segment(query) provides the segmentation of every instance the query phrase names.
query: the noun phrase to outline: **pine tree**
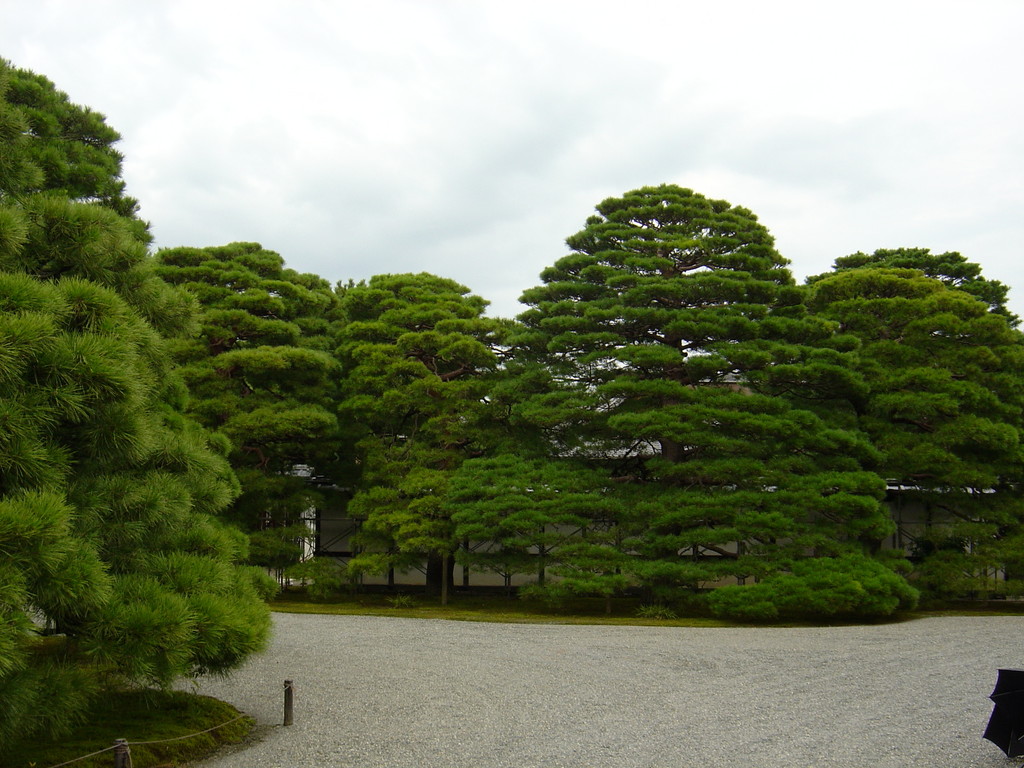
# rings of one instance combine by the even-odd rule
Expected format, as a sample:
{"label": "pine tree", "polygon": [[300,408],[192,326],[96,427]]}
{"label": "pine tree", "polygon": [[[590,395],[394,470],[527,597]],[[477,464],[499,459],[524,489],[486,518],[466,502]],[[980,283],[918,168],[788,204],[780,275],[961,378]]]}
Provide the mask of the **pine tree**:
{"label": "pine tree", "polygon": [[482,418],[503,332],[501,322],[483,317],[486,302],[453,281],[427,274],[377,275],[365,284],[345,288],[341,300],[346,322],[338,337],[338,353],[344,373],[341,414],[364,431],[357,447],[363,473],[349,512],[363,521],[359,539],[364,551],[349,564],[353,572],[409,569],[427,560],[427,589],[446,599],[457,541],[449,509],[443,504],[450,478],[464,460],[486,450],[490,440]]}
{"label": "pine tree", "polygon": [[[192,301],[158,279],[138,226],[99,201],[71,201],[64,177],[52,178],[26,147],[33,137],[27,112],[7,98],[10,72],[0,66],[0,516],[0,681],[0,746],[41,731],[55,735],[82,716],[99,687],[119,681],[166,686],[179,677],[232,669],[266,642],[270,618],[259,591],[267,586],[257,573],[237,566],[245,556],[245,539],[213,518],[235,495],[238,487],[223,454],[224,444],[182,415],[186,392],[167,352],[168,339],[190,327]],[[64,156],[73,165],[81,159],[71,146]],[[104,189],[119,189],[116,177]],[[42,101],[66,105],[62,97]]]}
{"label": "pine tree", "polygon": [[791,571],[794,563],[807,555],[866,558],[892,527],[880,503],[885,483],[870,469],[876,453],[857,432],[830,426],[812,411],[796,407],[781,393],[773,369],[783,366],[789,381],[827,390],[837,359],[828,344],[834,325],[806,313],[802,297],[770,235],[750,211],[673,186],[643,188],[602,202],[583,230],[566,241],[573,251],[541,274],[544,285],[527,291],[521,300],[532,307],[519,317],[528,329],[522,343],[551,370],[551,392],[535,395],[519,411],[539,425],[572,425],[553,431],[555,454],[588,460],[610,469],[618,481],[610,492],[628,494],[636,533],[625,545],[634,555],[632,574],[656,595],[676,596],[731,579],[745,581]]}
{"label": "pine tree", "polygon": [[452,478],[445,501],[455,525],[455,539],[471,544],[458,552],[458,559],[466,566],[491,571],[503,576],[509,595],[513,576],[523,573],[533,577],[532,592],[548,597],[569,594],[596,595],[609,598],[628,586],[628,577],[622,572],[628,559],[620,547],[619,523],[626,512],[615,506],[616,496],[595,494],[595,488],[612,483],[607,473],[581,463],[543,457],[531,458],[509,451],[491,457],[466,460]]}
{"label": "pine tree", "polygon": [[8,62],[0,60],[0,76],[4,81],[4,100],[19,115],[20,129],[16,137],[9,134],[2,138],[8,147],[18,147],[10,162],[20,169],[6,177],[5,194],[49,191],[77,202],[93,202],[114,211],[129,220],[135,234],[148,241],[147,225],[137,219],[138,201],[127,195],[121,173],[123,158],[115,146],[121,137],[105,120],[103,115],[89,108],[75,104],[45,76],[14,67]]}
{"label": "pine tree", "polygon": [[[949,287],[963,291],[986,303],[991,311],[1006,318],[1012,327],[1016,327],[1020,320],[1007,309],[1009,288],[1001,282],[984,278],[980,264],[969,261],[958,252],[947,252],[933,255],[928,248],[902,248],[897,249],[879,249],[870,254],[861,252],[836,259],[833,268],[833,272],[865,268],[883,268],[912,269],[921,271],[925,276],[939,280]],[[809,278],[811,283],[824,276]]]}
{"label": "pine tree", "polygon": [[300,559],[303,515],[313,508],[341,504],[337,493],[326,493],[310,483],[311,478],[330,477],[336,486],[351,474],[350,457],[343,444],[335,409],[339,367],[331,352],[339,302],[327,280],[286,268],[281,256],[254,243],[235,243],[220,247],[163,249],[157,253],[159,276],[192,294],[200,304],[199,332],[175,344],[174,351],[191,394],[189,412],[204,425],[224,436],[231,445],[230,460],[242,484],[242,493],[227,515],[251,534],[253,563],[280,570]]}
{"label": "pine tree", "polygon": [[[994,590],[1020,591],[1021,541],[1020,487],[1024,476],[1024,455],[1021,451],[1024,405],[1024,340],[1000,301],[978,298],[992,291],[962,290],[944,279],[928,277],[924,272],[936,272],[926,251],[884,251],[889,261],[909,266],[922,257],[921,269],[878,267],[858,256],[837,260],[838,270],[812,279],[814,311],[839,324],[840,333],[850,339],[851,363],[869,387],[850,412],[883,456],[879,470],[890,482],[894,502],[903,508],[917,507],[925,518],[934,520],[922,531],[909,532],[908,553],[917,560],[917,583],[933,596],[950,597]],[[961,272],[972,275],[972,286],[990,286],[976,265],[956,260]],[[1009,566],[1011,582],[994,584],[990,574]]]}

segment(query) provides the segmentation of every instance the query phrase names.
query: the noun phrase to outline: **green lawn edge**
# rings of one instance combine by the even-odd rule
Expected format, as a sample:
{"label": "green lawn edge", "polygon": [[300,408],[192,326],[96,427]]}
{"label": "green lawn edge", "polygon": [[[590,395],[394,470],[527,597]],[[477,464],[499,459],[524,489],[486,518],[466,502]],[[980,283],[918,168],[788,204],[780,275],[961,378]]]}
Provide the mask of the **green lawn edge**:
{"label": "green lawn edge", "polygon": [[[183,691],[151,691],[127,691],[106,696],[98,703],[89,719],[65,737],[57,740],[36,738],[7,747],[0,756],[0,768],[48,768],[74,759],[69,768],[110,768],[114,763],[114,754],[109,750],[81,760],[76,759],[111,747],[117,738],[129,741],[132,768],[171,768],[208,757],[225,745],[241,742],[251,734],[256,722],[229,704],[214,698]],[[155,745],[132,743],[158,741]]]}
{"label": "green lawn edge", "polygon": [[680,611],[678,616],[661,618],[638,615],[643,602],[635,598],[617,598],[612,601],[609,615],[606,600],[581,598],[554,605],[542,601],[490,596],[454,596],[445,607],[437,599],[420,596],[373,593],[340,596],[321,600],[311,599],[300,590],[290,590],[282,593],[269,603],[272,611],[282,613],[394,617],[492,623],[684,627],[780,627],[870,625],[901,622],[941,616],[1024,615],[1024,601],[949,601],[877,618],[850,618],[834,617],[762,622],[740,622]]}

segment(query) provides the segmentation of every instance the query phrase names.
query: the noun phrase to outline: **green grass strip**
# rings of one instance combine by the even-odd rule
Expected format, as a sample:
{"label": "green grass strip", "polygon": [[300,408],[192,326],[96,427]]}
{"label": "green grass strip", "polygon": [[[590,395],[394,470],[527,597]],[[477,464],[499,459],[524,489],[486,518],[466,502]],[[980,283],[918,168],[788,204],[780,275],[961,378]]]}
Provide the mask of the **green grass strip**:
{"label": "green grass strip", "polygon": [[[1,768],[48,768],[111,747],[116,739],[123,738],[129,741],[133,768],[165,768],[205,757],[222,745],[241,741],[251,732],[254,722],[252,718],[244,717],[231,705],[213,698],[177,691],[132,691],[107,695],[92,713],[89,720],[66,737],[54,742],[36,739],[6,749],[0,759]],[[109,768],[114,764],[112,752],[107,751],[70,764],[67,768]],[[207,731],[223,723],[228,725]]]}

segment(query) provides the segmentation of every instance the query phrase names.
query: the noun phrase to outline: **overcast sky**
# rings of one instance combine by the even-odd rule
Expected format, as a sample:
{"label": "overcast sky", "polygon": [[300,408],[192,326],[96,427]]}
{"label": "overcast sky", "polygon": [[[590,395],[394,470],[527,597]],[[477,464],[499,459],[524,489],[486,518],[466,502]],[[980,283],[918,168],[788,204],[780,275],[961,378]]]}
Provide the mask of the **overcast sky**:
{"label": "overcast sky", "polygon": [[0,0],[0,56],[50,78],[76,102],[100,111],[121,135],[128,192],[139,199],[160,247],[254,241],[281,254],[290,267],[338,281],[386,273],[427,271],[455,279],[492,302],[491,315],[513,316],[520,293],[539,282],[539,271],[568,252],[563,239],[581,229],[597,202],[641,186],[672,183],[752,209],[772,232],[798,280],[827,270],[836,256],[903,246],[959,251],[1011,288],[1011,307],[1024,314],[1024,3],[1020,0],[893,0],[834,3],[817,0],[588,1],[310,0]]}

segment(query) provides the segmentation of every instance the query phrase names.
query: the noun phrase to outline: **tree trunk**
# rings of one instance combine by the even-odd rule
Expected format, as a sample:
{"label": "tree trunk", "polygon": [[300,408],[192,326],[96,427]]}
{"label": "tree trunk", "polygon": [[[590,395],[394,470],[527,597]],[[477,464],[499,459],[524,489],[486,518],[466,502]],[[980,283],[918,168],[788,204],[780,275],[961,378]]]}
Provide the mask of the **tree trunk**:
{"label": "tree trunk", "polygon": [[428,556],[425,591],[427,595],[444,599],[446,595],[447,586],[451,584],[453,580],[455,562],[449,553],[442,554],[433,553]]}
{"label": "tree trunk", "polygon": [[682,457],[682,447],[679,442],[666,438],[660,438],[661,452],[663,458],[672,463],[678,463]]}
{"label": "tree trunk", "polygon": [[442,572],[441,603],[442,606],[447,606],[448,602],[448,596],[449,586],[451,579],[451,574],[448,566],[451,559],[449,554],[447,552],[442,555],[442,561],[443,565]]}

